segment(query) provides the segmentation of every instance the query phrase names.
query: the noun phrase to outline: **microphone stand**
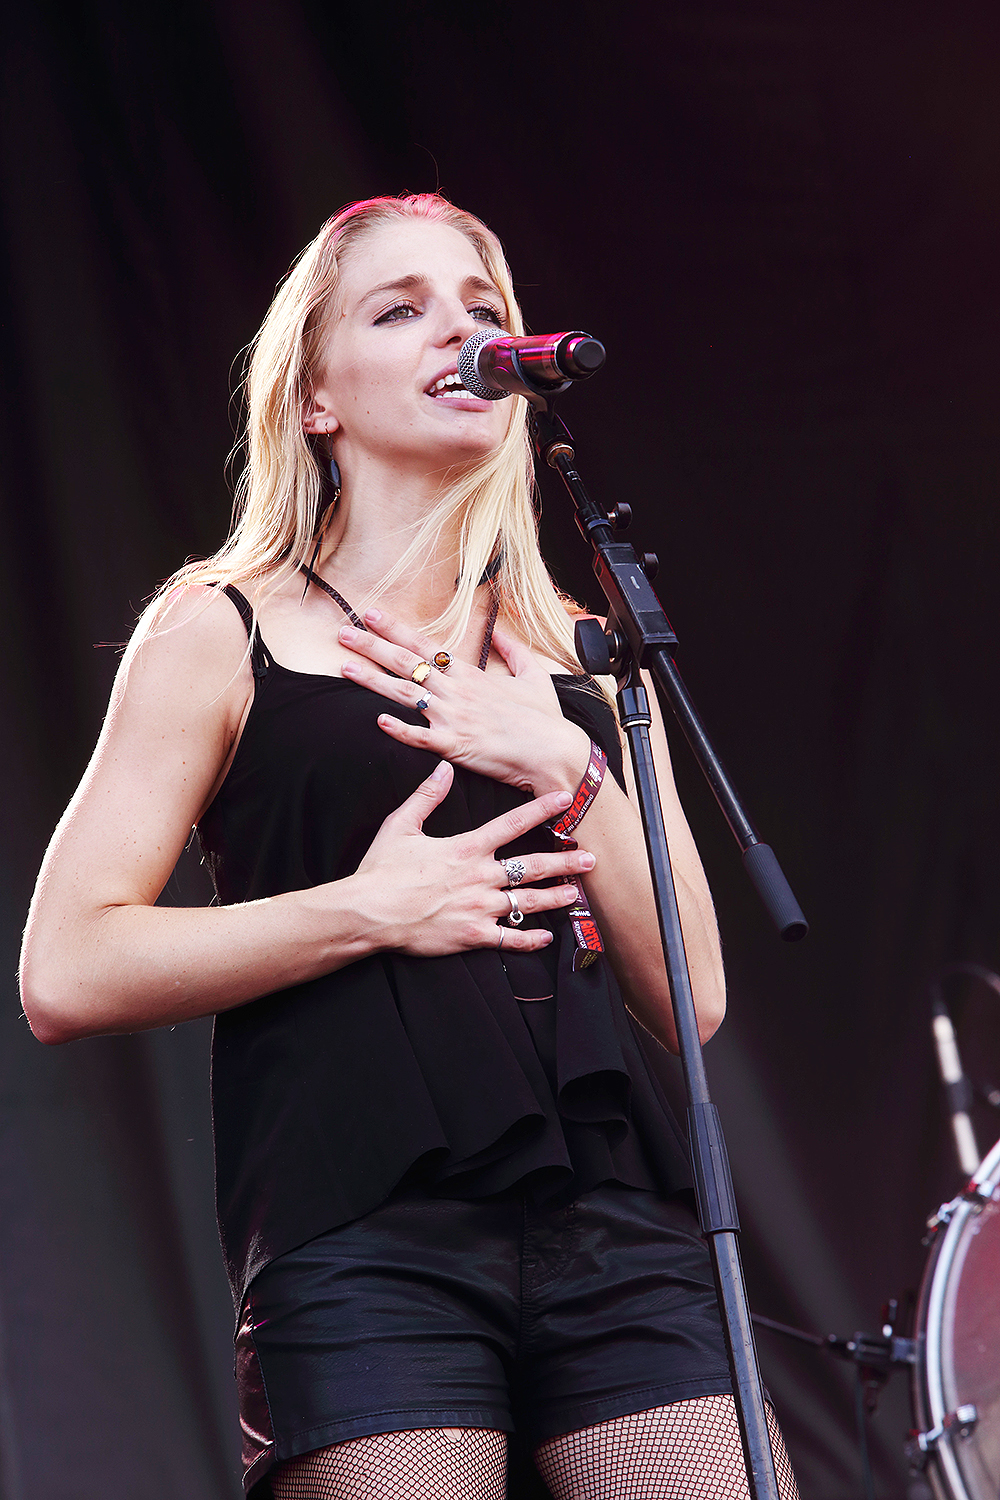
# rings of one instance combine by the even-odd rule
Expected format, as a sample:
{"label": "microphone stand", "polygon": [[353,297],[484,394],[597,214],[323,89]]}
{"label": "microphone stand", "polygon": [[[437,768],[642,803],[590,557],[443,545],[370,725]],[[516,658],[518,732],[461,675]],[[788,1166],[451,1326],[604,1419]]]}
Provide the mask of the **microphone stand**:
{"label": "microphone stand", "polygon": [[709,1243],[733,1385],[751,1500],[780,1500],[765,1413],[763,1393],[738,1246],[739,1223],[720,1118],[709,1093],[649,737],[650,710],[639,668],[649,669],[680,723],[743,852],[744,863],[781,935],[789,941],[804,936],[808,926],[770,848],[759,840],[687,694],[671,656],[677,639],[647,578],[648,555],[643,564],[630,544],[616,541],[614,531],[626,525],[631,512],[622,504],[610,515],[590,499],[575,468],[572,438],[543,393],[525,393],[534,410],[532,435],[539,458],[560,474],[574,503],[578,528],[594,549],[593,568],[610,605],[607,632],[593,619],[577,625],[577,650],[584,668],[596,675],[616,674],[620,720],[628,737],[653,884],[687,1096],[690,1148],[701,1227]]}

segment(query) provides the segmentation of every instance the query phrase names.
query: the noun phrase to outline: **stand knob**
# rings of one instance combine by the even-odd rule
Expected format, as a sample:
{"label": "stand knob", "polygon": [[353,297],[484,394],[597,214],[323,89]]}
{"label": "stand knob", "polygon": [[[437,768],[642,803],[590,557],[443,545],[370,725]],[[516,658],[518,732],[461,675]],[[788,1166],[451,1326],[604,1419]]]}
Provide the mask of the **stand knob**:
{"label": "stand knob", "polygon": [[578,619],[574,630],[575,650],[580,663],[588,673],[595,676],[611,674],[611,660],[609,644],[603,628],[597,618]]}
{"label": "stand knob", "polygon": [[641,563],[644,572],[648,580],[652,581],[656,576],[659,570],[659,562],[658,555],[653,552],[643,552]]}
{"label": "stand knob", "polygon": [[616,532],[622,532],[630,525],[632,518],[632,510],[628,502],[617,502],[613,509],[608,514],[608,522]]}

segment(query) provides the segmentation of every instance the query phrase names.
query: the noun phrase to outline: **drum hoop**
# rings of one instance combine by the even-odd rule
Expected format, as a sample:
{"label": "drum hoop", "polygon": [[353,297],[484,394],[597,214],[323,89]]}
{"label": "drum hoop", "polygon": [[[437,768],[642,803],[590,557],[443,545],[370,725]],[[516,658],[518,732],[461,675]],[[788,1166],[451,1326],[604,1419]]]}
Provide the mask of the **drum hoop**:
{"label": "drum hoop", "polygon": [[[948,1413],[943,1391],[942,1334],[944,1323],[943,1315],[949,1288],[949,1282],[964,1227],[970,1215],[978,1212],[978,1205],[964,1198],[958,1203],[947,1226],[932,1265],[931,1279],[924,1310],[923,1354],[920,1372],[923,1376],[928,1420],[931,1428],[937,1427]],[[949,1432],[935,1445],[934,1454],[952,1491],[946,1500],[976,1500],[969,1494]],[[972,1179],[974,1186],[995,1185],[1000,1172],[1000,1140],[983,1160]],[[931,1478],[936,1478],[931,1464]]]}

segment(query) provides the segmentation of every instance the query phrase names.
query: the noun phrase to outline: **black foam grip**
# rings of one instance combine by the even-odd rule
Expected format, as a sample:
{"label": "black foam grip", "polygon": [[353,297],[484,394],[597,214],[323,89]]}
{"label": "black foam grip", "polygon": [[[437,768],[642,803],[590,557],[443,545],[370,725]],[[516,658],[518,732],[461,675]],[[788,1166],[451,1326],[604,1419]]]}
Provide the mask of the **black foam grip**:
{"label": "black foam grip", "polygon": [[785,941],[798,941],[808,933],[808,923],[769,845],[757,842],[744,852],[743,859],[745,867],[780,935]]}

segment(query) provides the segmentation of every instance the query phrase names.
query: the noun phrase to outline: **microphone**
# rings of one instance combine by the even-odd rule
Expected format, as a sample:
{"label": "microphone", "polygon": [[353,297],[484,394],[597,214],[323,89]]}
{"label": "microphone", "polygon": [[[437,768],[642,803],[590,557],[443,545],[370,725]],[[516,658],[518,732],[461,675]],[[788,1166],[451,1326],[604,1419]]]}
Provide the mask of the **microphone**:
{"label": "microphone", "polygon": [[572,381],[587,378],[602,367],[606,357],[603,344],[582,331],[519,337],[484,328],[472,335],[463,345],[458,358],[458,372],[469,394],[488,400],[499,400],[511,395],[553,395],[567,389]]}
{"label": "microphone", "polygon": [[961,1170],[970,1178],[980,1165],[980,1157],[970,1114],[973,1098],[971,1085],[963,1071],[952,1021],[946,1005],[940,995],[934,995],[932,1027],[939,1069],[946,1095],[955,1147]]}

